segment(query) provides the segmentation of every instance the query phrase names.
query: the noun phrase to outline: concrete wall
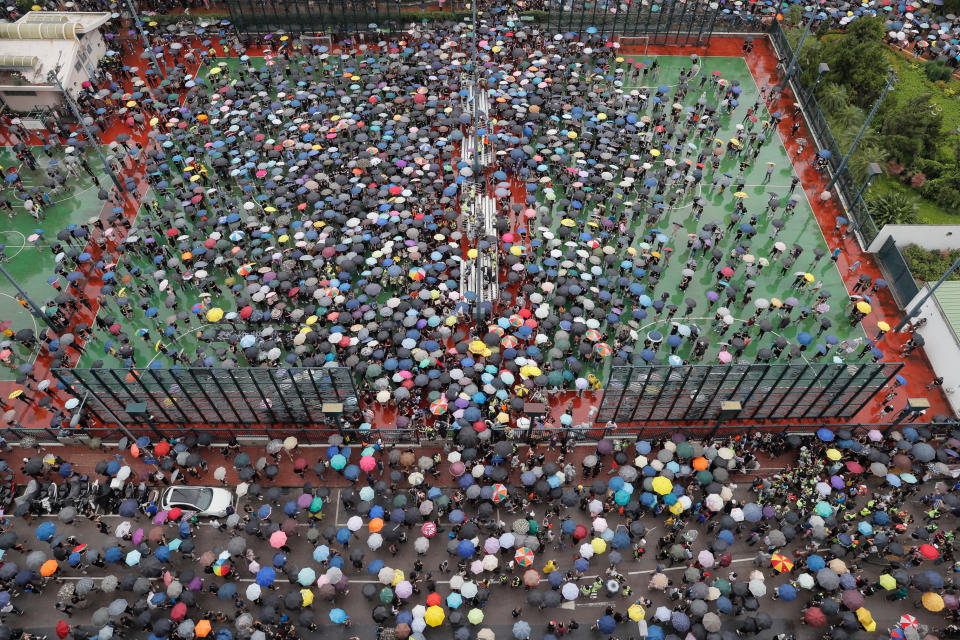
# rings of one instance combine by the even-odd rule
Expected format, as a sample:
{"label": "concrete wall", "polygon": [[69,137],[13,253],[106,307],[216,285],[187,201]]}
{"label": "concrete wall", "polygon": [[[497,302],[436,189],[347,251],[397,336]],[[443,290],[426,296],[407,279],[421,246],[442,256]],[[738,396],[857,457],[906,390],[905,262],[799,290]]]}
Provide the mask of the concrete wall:
{"label": "concrete wall", "polygon": [[[943,315],[935,298],[931,296],[914,319],[927,318],[927,323],[917,331],[925,340],[924,351],[936,375],[944,378],[943,390],[955,414],[960,416],[960,367],[956,366],[960,359],[960,347],[951,327]],[[924,397],[927,393],[924,388],[932,380],[909,380],[910,395],[914,397]],[[906,308],[911,309],[929,290],[929,286],[925,286]]]}
{"label": "concrete wall", "polygon": [[910,244],[915,244],[925,249],[932,250],[945,250],[960,249],[960,224],[956,225],[891,225],[887,224],[881,229],[877,236],[868,248],[869,253],[877,253],[886,241],[887,237],[892,237],[898,247],[902,248]]}
{"label": "concrete wall", "polygon": [[7,87],[0,90],[0,97],[11,110],[21,112],[28,112],[40,107],[53,107],[61,102],[60,92],[56,90],[51,91],[36,87],[27,85],[19,87]]}

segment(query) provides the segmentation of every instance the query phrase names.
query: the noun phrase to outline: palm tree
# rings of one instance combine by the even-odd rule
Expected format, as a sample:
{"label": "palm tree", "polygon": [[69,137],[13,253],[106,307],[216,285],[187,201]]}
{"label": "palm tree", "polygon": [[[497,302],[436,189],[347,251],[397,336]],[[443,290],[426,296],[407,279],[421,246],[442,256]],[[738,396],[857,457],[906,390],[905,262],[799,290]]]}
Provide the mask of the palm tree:
{"label": "palm tree", "polygon": [[831,114],[837,113],[850,104],[849,96],[845,87],[834,83],[824,83],[819,88],[817,95],[817,101],[826,114]]}
{"label": "palm tree", "polygon": [[[848,168],[859,185],[866,179],[867,173],[867,168],[870,163],[876,163],[883,166],[888,158],[888,154],[881,146],[871,139],[865,134],[856,150],[852,155],[848,163]],[[866,133],[873,133],[869,129]]]}
{"label": "palm tree", "polygon": [[884,194],[871,197],[868,201],[868,206],[876,226],[880,228],[887,224],[908,224],[916,222],[917,214],[917,205],[915,201],[905,194],[898,191],[889,191]]}
{"label": "palm tree", "polygon": [[[831,124],[834,131],[840,131],[839,141],[846,147],[856,136],[859,131],[865,119],[865,114],[863,110],[853,105],[846,105],[835,112],[831,112],[830,117]],[[852,132],[849,141],[845,138]]]}

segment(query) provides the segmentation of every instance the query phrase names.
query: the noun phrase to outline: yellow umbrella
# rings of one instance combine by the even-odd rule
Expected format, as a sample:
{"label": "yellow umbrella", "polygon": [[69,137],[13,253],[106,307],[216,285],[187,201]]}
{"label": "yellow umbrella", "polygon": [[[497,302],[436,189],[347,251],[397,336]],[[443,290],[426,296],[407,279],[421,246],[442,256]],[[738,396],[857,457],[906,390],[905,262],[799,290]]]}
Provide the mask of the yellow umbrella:
{"label": "yellow umbrella", "polygon": [[939,594],[932,592],[928,592],[923,594],[921,601],[924,607],[928,610],[934,612],[942,611],[945,605],[943,599]]}
{"label": "yellow umbrella", "polygon": [[477,258],[478,254],[478,253],[477,249],[473,248],[472,248],[468,250],[468,258],[473,259]]}
{"label": "yellow umbrella", "polygon": [[659,157],[661,154],[660,150],[654,149],[650,151],[650,154],[654,157]]}
{"label": "yellow umbrella", "polygon": [[657,476],[652,481],[652,487],[655,492],[660,495],[665,495],[671,492],[673,487],[672,483],[668,478],[661,476]]}
{"label": "yellow umbrella", "polygon": [[215,75],[221,73],[222,69],[223,68],[218,67],[214,67],[209,71],[208,75]]}
{"label": "yellow umbrella", "polygon": [[871,313],[872,309],[871,305],[863,301],[859,301],[856,306],[857,310],[865,314]]}
{"label": "yellow umbrella", "polygon": [[855,611],[859,621],[866,631],[871,632],[876,629],[876,623],[873,619],[870,611],[863,607],[861,607]]}
{"label": "yellow umbrella", "polygon": [[883,589],[888,590],[892,590],[896,589],[896,580],[889,574],[883,574],[878,578],[878,583]]}
{"label": "yellow umbrella", "polygon": [[469,348],[469,352],[476,354],[480,354],[484,353],[487,349],[486,345],[482,341],[478,340],[475,340],[470,343]]}
{"label": "yellow umbrella", "polygon": [[639,621],[645,619],[645,609],[640,605],[635,603],[628,608],[628,617],[633,621]]}
{"label": "yellow umbrella", "polygon": [[827,458],[833,461],[837,461],[841,459],[842,455],[840,451],[833,448],[831,448],[826,451]]}
{"label": "yellow umbrella", "polygon": [[207,311],[206,315],[206,319],[210,322],[218,322],[223,318],[224,314],[223,309],[218,307],[214,307]]}
{"label": "yellow umbrella", "polygon": [[314,599],[314,595],[311,590],[307,589],[301,589],[300,593],[302,600],[302,607],[308,607],[313,603]]}
{"label": "yellow umbrella", "polygon": [[883,321],[881,321],[877,323],[877,325],[878,329],[882,331],[890,331],[891,328],[889,324]]}
{"label": "yellow umbrella", "polygon": [[804,279],[808,282],[812,282],[816,279],[815,278],[812,273],[805,273],[804,275]]}
{"label": "yellow umbrella", "polygon": [[391,585],[394,586],[405,580],[405,575],[403,571],[399,569],[394,569],[394,576]]}
{"label": "yellow umbrella", "polygon": [[747,198],[749,197],[747,193],[742,191],[738,191],[733,193],[734,197],[741,198]]}
{"label": "yellow umbrella", "polygon": [[605,552],[607,548],[607,542],[601,538],[594,538],[591,542],[591,546],[595,554],[601,554]]}
{"label": "yellow umbrella", "polygon": [[669,507],[669,511],[674,515],[680,515],[684,511],[684,507],[682,503],[678,501]]}
{"label": "yellow umbrella", "polygon": [[432,627],[436,627],[443,623],[445,616],[443,609],[439,606],[433,605],[428,608],[424,615],[424,619],[427,624]]}
{"label": "yellow umbrella", "polygon": [[577,223],[573,220],[568,218],[563,218],[565,219],[562,219],[560,224],[563,226],[570,227],[575,227]]}
{"label": "yellow umbrella", "polygon": [[127,107],[132,107],[136,106],[136,101],[132,100],[129,100],[126,104]]}

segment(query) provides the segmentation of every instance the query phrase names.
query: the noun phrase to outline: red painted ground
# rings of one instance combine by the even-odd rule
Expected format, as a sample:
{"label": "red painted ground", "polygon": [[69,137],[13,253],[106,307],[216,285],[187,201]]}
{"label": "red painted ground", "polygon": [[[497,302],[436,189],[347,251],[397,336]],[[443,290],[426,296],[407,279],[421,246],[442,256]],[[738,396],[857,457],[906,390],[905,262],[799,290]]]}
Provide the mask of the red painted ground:
{"label": "red painted ground", "polygon": [[[782,136],[830,247],[841,246],[844,250],[838,263],[849,289],[861,272],[875,278],[882,277],[872,256],[861,251],[857,241],[852,237],[842,240],[833,233],[836,216],[841,213],[834,201],[822,202],[818,197],[825,184],[823,177],[810,167],[814,149],[809,145],[801,155],[796,155],[796,146],[789,137],[790,119],[786,117],[782,124]],[[896,390],[899,396],[892,402],[898,409],[904,405],[907,396],[927,397],[932,405],[926,418],[942,413],[950,416],[949,406],[940,388],[929,392],[923,388],[934,376],[926,357],[917,352],[907,359],[903,374],[911,383]],[[741,56],[742,39],[717,37],[706,47],[668,47],[651,46],[645,53],[652,55],[686,55],[691,53],[716,56]],[[572,391],[552,397],[551,404],[552,418],[557,421],[572,400],[574,424],[592,420],[591,408],[597,404],[601,394],[587,391],[581,397]],[[759,86],[775,84],[777,80],[776,57],[768,40],[756,40],[754,52],[746,59]],[[883,320],[894,326],[899,319],[900,313],[890,294],[884,290],[874,298],[874,312],[868,316],[864,329],[868,336],[876,334],[876,322]],[[17,409],[17,422],[28,427],[48,427],[51,414],[48,410],[6,399],[7,407]],[[82,289],[93,299],[101,284],[100,273],[92,268],[101,255],[99,247],[92,240],[87,248],[94,258],[87,263]],[[150,146],[145,129],[129,128],[117,117],[101,138],[107,144],[121,133],[128,133],[148,150]],[[136,178],[138,189],[136,197],[129,195],[123,199],[124,216],[132,221],[147,187],[142,178],[142,165],[127,171]],[[388,429],[396,426],[396,414],[394,406],[374,404],[374,427]],[[881,347],[889,354],[888,361],[897,361],[896,351],[906,340],[906,336],[887,334]],[[857,416],[857,422],[868,423],[873,422],[881,404],[874,403]],[[37,361],[37,380],[47,375],[51,363],[48,356],[41,354]],[[778,105],[769,105],[771,109],[792,114],[792,99],[785,95]],[[82,322],[92,324],[93,314],[83,308],[71,319],[74,324]],[[133,51],[128,54],[129,65],[142,64],[139,45],[133,41]],[[12,390],[21,387],[12,383],[0,383],[0,397],[6,398]],[[40,396],[32,382],[26,387],[26,395],[36,401]],[[860,271],[849,275],[846,267],[858,260],[862,261]],[[54,396],[54,405],[61,406],[69,396],[62,392]],[[112,242],[122,241],[122,228],[118,228]],[[804,125],[799,133],[812,141],[812,136]],[[669,428],[692,426],[672,423]],[[624,48],[621,53],[642,53]],[[644,425],[653,428],[665,428],[665,425]],[[134,87],[128,83],[126,90],[133,91]],[[148,119],[154,114],[144,112]]]}

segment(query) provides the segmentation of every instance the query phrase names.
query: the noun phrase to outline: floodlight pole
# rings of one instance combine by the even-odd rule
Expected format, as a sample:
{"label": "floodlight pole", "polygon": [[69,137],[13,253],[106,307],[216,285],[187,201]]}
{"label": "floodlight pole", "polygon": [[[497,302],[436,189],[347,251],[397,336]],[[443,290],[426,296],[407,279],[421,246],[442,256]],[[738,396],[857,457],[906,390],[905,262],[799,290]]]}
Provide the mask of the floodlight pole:
{"label": "floodlight pole", "polygon": [[124,192],[124,188],[107,160],[103,154],[97,141],[97,137],[93,132],[86,124],[82,115],[67,90],[62,84],[58,75],[59,67],[49,72],[47,77],[48,81],[56,85],[62,94],[74,116],[76,118],[88,139],[91,143],[100,159],[104,169],[120,192]]}
{"label": "floodlight pole", "polygon": [[797,60],[798,60],[799,53],[810,30],[813,21],[811,18],[808,22],[796,49],[794,50],[789,64],[785,70],[784,78],[777,88],[781,92],[788,85],[789,81],[795,70]]}
{"label": "floodlight pole", "polygon": [[894,333],[900,331],[922,308],[929,298],[933,296],[938,287],[960,266],[960,258],[958,258],[951,266],[920,300],[919,302],[906,312],[903,318],[893,329]]}
{"label": "floodlight pole", "polygon": [[879,107],[889,90],[892,89],[897,80],[896,72],[891,71],[886,79],[885,86],[880,95],[874,104],[866,119],[849,149],[834,172],[832,178],[824,190],[829,191],[833,188],[862,137],[869,126]]}
{"label": "floodlight pole", "polygon": [[149,42],[143,29],[142,23],[134,6],[132,0],[126,0],[126,4],[131,14],[138,32],[143,42],[144,48],[149,54],[150,58],[155,70],[161,77],[165,77],[161,69],[153,48]]}
{"label": "floodlight pole", "polygon": [[37,304],[4,267],[0,263],[0,272],[15,288],[22,298],[26,301],[30,308],[31,314],[35,317],[39,318],[51,329],[58,335],[61,330],[47,316]]}

